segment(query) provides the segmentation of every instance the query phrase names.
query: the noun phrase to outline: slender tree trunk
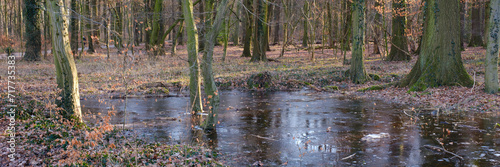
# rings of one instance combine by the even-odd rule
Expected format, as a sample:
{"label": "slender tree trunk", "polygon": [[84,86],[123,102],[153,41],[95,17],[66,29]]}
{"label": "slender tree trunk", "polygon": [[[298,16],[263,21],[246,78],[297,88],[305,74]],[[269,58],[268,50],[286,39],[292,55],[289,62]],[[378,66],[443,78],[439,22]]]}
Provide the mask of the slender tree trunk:
{"label": "slender tree trunk", "polygon": [[351,62],[350,73],[350,77],[352,82],[358,84],[364,83],[370,79],[365,70],[364,65],[363,59],[364,47],[364,42],[365,34],[364,36],[365,22],[365,14],[364,16],[365,8],[365,0],[353,0],[352,27],[352,32],[353,46]]}
{"label": "slender tree trunk", "polygon": [[253,54],[251,60],[252,62],[263,61],[267,61],[266,54],[266,50],[267,50],[266,46],[265,35],[266,27],[265,22],[267,22],[267,4],[263,1],[265,0],[255,0],[254,3],[254,12],[256,17],[254,20],[255,24],[254,43]]}
{"label": "slender tree trunk", "polygon": [[[303,21],[303,30],[302,43],[302,47],[307,48],[309,39],[308,36],[308,22],[309,18],[306,17],[306,14],[304,14]],[[309,13],[309,8],[308,3],[309,5],[308,1],[305,1],[304,3],[303,12],[305,13]]]}
{"label": "slender tree trunk", "polygon": [[183,11],[184,19],[186,26],[187,35],[188,39],[187,43],[188,59],[189,66],[190,72],[190,81],[189,85],[190,91],[190,108],[194,113],[193,115],[199,112],[203,111],[201,97],[201,93],[200,68],[198,56],[198,38],[197,29],[194,21],[193,10],[193,5],[192,0],[182,0]]}
{"label": "slender tree trunk", "polygon": [[70,17],[71,22],[70,29],[71,27],[70,33],[71,35],[70,40],[71,49],[74,56],[76,56],[76,55],[78,51],[78,44],[79,40],[78,35],[78,25],[79,19],[77,11],[79,11],[78,9],[78,5],[77,0],[71,0],[71,10],[73,11],[70,11],[71,15],[71,19]]}
{"label": "slender tree trunk", "polygon": [[[275,45],[279,43],[279,33],[280,27],[281,21],[280,23],[280,18],[281,12],[280,14],[281,8],[279,7],[275,7],[274,10],[275,25],[274,32],[274,38],[273,45]],[[277,3],[278,6],[281,6],[281,0],[276,0],[275,3]]]}
{"label": "slender tree trunk", "polygon": [[481,29],[481,25],[482,23],[480,15],[480,13],[482,6],[480,0],[474,0],[472,8],[472,12],[471,15],[472,21],[471,38],[468,46],[471,47],[482,46],[484,45],[483,41],[482,36],[483,29]]}
{"label": "slender tree trunk", "polygon": [[387,58],[388,61],[401,61],[410,60],[411,58],[409,54],[408,53],[408,46],[407,39],[405,34],[406,24],[405,4],[405,0],[393,0],[393,11],[392,30],[391,49],[389,54]]}
{"label": "slender tree trunk", "polygon": [[86,4],[86,10],[85,10],[88,15],[89,21],[88,21],[86,29],[87,29],[87,34],[88,48],[87,53],[91,54],[95,53],[94,47],[93,43],[94,43],[92,38],[93,36],[93,8],[92,2],[95,0],[88,0],[88,4]]}
{"label": "slender tree trunk", "polygon": [[[243,22],[245,30],[244,31],[244,38],[243,36],[244,47],[242,55],[242,57],[252,57],[251,51],[251,45],[253,28],[252,27],[253,14],[250,12],[254,12],[252,10],[252,0],[244,0],[244,4],[243,8],[245,11],[245,21]],[[255,42],[254,45],[256,45]]]}
{"label": "slender tree trunk", "polygon": [[[232,38],[233,46],[238,46],[239,44],[240,25],[241,24],[239,20],[237,20],[234,26],[234,31],[232,35]],[[236,6],[236,13],[241,15],[243,15],[243,13],[241,9],[241,5],[239,1],[235,1],[234,3]],[[237,17],[239,17],[238,15]]]}
{"label": "slender tree trunk", "polygon": [[473,81],[466,71],[462,62],[460,48],[458,44],[460,41],[460,12],[459,1],[453,0],[428,0],[426,4],[431,6],[426,6],[427,9],[425,15],[424,31],[421,51],[418,59],[416,63],[409,74],[401,81],[400,86],[411,86],[410,91],[422,91],[429,87],[435,87],[445,85],[459,85],[469,87],[473,85]]}
{"label": "slender tree trunk", "polygon": [[378,1],[380,0],[375,0],[375,12],[374,28],[374,32],[373,39],[374,47],[372,55],[373,54],[381,54],[379,46],[380,42],[380,35],[382,31],[381,24],[382,15],[379,13],[378,9],[382,7],[381,6],[382,4]]}
{"label": "slender tree trunk", "polygon": [[205,44],[205,47],[203,57],[204,62],[203,66],[204,86],[205,93],[208,97],[207,98],[209,101],[208,117],[202,126],[206,129],[215,129],[217,122],[217,118],[219,106],[219,100],[220,102],[219,94],[218,90],[215,84],[214,76],[212,68],[213,56],[213,50],[215,45],[215,41],[220,31],[221,31],[228,6],[228,0],[222,0],[219,4],[217,8],[217,13],[212,25],[210,25],[210,29],[207,29]]}
{"label": "slender tree trunk", "polygon": [[491,0],[490,8],[490,12],[488,28],[488,41],[486,53],[486,60],[485,65],[486,63],[485,74],[485,92],[493,94],[499,92],[498,68],[498,59],[500,43],[500,4],[500,0]]}
{"label": "slender tree trunk", "polygon": [[30,61],[41,61],[41,39],[42,17],[42,11],[40,6],[41,2],[40,0],[25,0],[25,12],[26,20],[25,24],[26,28],[26,35],[27,39],[26,46],[26,51],[24,57],[25,60]]}
{"label": "slender tree trunk", "polygon": [[466,9],[465,0],[461,0],[460,3],[460,22],[461,30],[460,41],[460,45],[461,51],[463,51],[465,50],[464,46],[466,30],[465,29],[465,21]]}
{"label": "slender tree trunk", "polygon": [[56,71],[58,88],[62,90],[59,97],[56,101],[57,104],[64,109],[62,114],[68,118],[72,118],[82,123],[82,116],[80,104],[77,70],[71,52],[69,41],[68,26],[69,22],[67,17],[68,13],[63,0],[47,0],[45,7],[49,11],[52,39],[52,54],[53,52]]}

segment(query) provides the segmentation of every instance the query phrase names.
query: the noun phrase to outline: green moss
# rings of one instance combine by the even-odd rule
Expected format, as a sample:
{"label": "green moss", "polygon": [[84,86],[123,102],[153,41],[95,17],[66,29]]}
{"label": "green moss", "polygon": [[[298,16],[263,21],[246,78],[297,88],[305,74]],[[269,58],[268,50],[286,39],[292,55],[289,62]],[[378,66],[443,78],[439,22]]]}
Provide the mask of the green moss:
{"label": "green moss", "polygon": [[147,91],[146,90],[146,94],[162,94],[167,95],[169,94],[169,90],[167,88],[161,87],[155,87],[157,88],[152,88]]}
{"label": "green moss", "polygon": [[379,75],[370,73],[369,75],[371,79],[376,80],[377,81],[381,79],[381,77]]}
{"label": "green moss", "polygon": [[324,89],[333,91],[338,90],[340,89],[336,86],[325,86]]}
{"label": "green moss", "polygon": [[418,91],[423,91],[427,89],[427,85],[423,83],[420,81],[416,83],[412,86],[411,87],[409,90],[409,92]]}
{"label": "green moss", "polygon": [[375,86],[371,86],[366,88],[359,89],[356,91],[360,92],[363,92],[371,90],[381,90],[385,88],[384,86],[380,85],[373,85]]}

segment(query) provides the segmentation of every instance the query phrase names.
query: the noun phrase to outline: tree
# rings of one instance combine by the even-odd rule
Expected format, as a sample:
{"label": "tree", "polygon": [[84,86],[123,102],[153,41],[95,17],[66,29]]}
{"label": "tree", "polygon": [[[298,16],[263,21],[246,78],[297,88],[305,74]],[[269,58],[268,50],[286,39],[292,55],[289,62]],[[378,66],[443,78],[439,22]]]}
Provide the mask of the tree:
{"label": "tree", "polygon": [[470,47],[483,46],[482,32],[481,25],[482,24],[481,19],[480,13],[482,6],[480,0],[474,0],[473,4],[472,9],[471,15],[472,21],[471,38],[468,46]]}
{"label": "tree", "polygon": [[421,50],[417,61],[410,72],[401,82],[398,86],[410,86],[412,91],[420,91],[424,90],[428,87],[435,87],[445,85],[459,85],[468,87],[473,85],[473,81],[466,71],[462,63],[459,43],[460,41],[460,12],[459,1],[453,0],[427,0],[425,14],[424,32],[421,44]]}
{"label": "tree", "polygon": [[30,61],[40,61],[41,49],[41,39],[42,15],[42,11],[40,5],[42,0],[25,0],[25,12],[26,20],[25,24],[26,28],[26,36],[27,40],[26,44],[26,51],[24,57],[25,60]]}
{"label": "tree", "polygon": [[498,70],[498,59],[500,43],[500,38],[499,34],[500,30],[500,0],[491,0],[490,9],[490,16],[488,26],[488,41],[486,53],[486,58],[485,81],[485,91],[488,93],[496,93],[499,91]]}
{"label": "tree", "polygon": [[252,32],[252,21],[253,19],[251,11],[252,11],[252,0],[244,0],[244,2],[243,6],[245,15],[245,19],[243,23],[244,31],[244,35],[242,40],[244,43],[244,47],[242,55],[242,57],[252,57],[251,53],[250,49],[251,51]]}
{"label": "tree", "polygon": [[162,6],[163,0],[154,0],[154,2],[152,6],[154,6],[153,10],[152,21],[151,19],[152,30],[149,36],[149,45],[152,49],[153,53],[153,56],[161,55],[164,54],[163,48],[161,46],[163,43],[161,36],[163,36],[163,28],[164,30],[163,22],[161,16],[161,14],[163,10]]}
{"label": "tree", "polygon": [[77,71],[70,47],[68,29],[69,22],[67,17],[68,13],[63,0],[47,0],[45,5],[49,15],[50,21],[50,28],[52,39],[51,38],[52,48],[52,52],[54,56],[54,60],[56,71],[58,88],[61,89],[60,96],[56,102],[58,106],[64,108],[63,115],[67,118],[73,118],[82,123],[82,115],[80,105],[79,89]]}
{"label": "tree", "polygon": [[354,0],[352,5],[353,9],[352,16],[352,40],[353,38],[352,54],[350,72],[350,77],[353,83],[359,84],[367,81],[370,79],[366,72],[363,62],[364,45],[364,41],[365,35],[364,36],[365,22],[365,14],[364,16],[365,8],[365,0]]}
{"label": "tree", "polygon": [[201,92],[200,69],[198,57],[198,38],[197,29],[194,21],[193,10],[193,4],[191,0],[182,0],[182,4],[185,27],[187,34],[188,42],[187,40],[188,61],[190,72],[190,81],[189,86],[190,90],[190,105],[191,109],[195,114],[203,110],[202,105],[201,96]]}
{"label": "tree", "polygon": [[351,5],[352,5],[350,0],[344,0],[342,1],[343,15],[343,25],[342,38],[341,49],[344,51],[348,51],[350,50],[351,32],[352,23],[351,12]]}
{"label": "tree", "polygon": [[[89,20],[87,24],[86,23],[87,34],[88,48],[87,53],[91,54],[95,53],[92,36],[93,36],[93,21],[92,23],[93,15],[92,9],[93,7],[92,2],[96,1],[94,0],[88,0],[87,4],[85,4],[84,9],[84,10],[88,15]],[[83,51],[83,48],[82,49]]]}
{"label": "tree", "polygon": [[212,25],[205,24],[207,31],[205,35],[205,42],[203,54],[203,58],[204,62],[202,66],[203,68],[203,79],[205,93],[208,97],[209,102],[208,117],[202,126],[206,129],[214,129],[217,122],[217,117],[219,105],[219,96],[217,87],[215,83],[214,76],[212,68],[213,56],[215,41],[218,35],[222,28],[223,22],[228,9],[228,0],[222,0],[218,5],[217,9],[217,13]]}
{"label": "tree", "polygon": [[254,19],[254,23],[255,27],[253,44],[254,42],[253,54],[251,60],[251,61],[255,62],[260,61],[267,61],[266,55],[267,45],[266,39],[265,35],[266,35],[265,31],[267,30],[266,26],[267,18],[267,7],[268,7],[267,3],[262,0],[254,0],[254,5],[255,11],[254,11],[256,18]]}
{"label": "tree", "polygon": [[408,53],[408,48],[407,39],[405,33],[406,26],[405,5],[405,0],[394,0],[392,6],[393,4],[393,11],[392,30],[391,49],[389,54],[387,58],[388,61],[399,61],[410,60],[411,58],[409,54]]}
{"label": "tree", "polygon": [[78,27],[79,21],[77,11],[79,11],[78,9],[78,5],[77,0],[71,0],[70,5],[72,11],[71,12],[71,18],[70,16],[71,21],[70,30],[71,34],[70,41],[71,48],[73,55],[76,55],[78,51],[78,41],[79,43],[78,36]]}

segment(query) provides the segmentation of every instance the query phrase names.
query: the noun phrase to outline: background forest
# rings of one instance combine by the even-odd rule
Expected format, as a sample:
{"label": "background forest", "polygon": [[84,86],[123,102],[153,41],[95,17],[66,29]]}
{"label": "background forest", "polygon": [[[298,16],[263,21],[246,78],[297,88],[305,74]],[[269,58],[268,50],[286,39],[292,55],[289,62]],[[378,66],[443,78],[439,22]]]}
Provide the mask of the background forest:
{"label": "background forest", "polygon": [[[141,166],[236,165],[237,158],[224,158],[213,145],[204,143],[211,134],[217,134],[217,127],[226,125],[220,120],[228,120],[226,112],[238,112],[244,109],[226,105],[222,93],[234,90],[249,92],[309,91],[318,96],[324,93],[336,98],[373,99],[387,103],[407,106],[404,112],[414,122],[420,113],[441,113],[451,117],[461,114],[497,118],[500,110],[498,62],[500,39],[500,0],[184,0],[0,0],[0,58],[6,72],[15,66],[15,87],[10,82],[11,72],[1,74],[2,117],[1,124],[8,126],[8,104],[16,104],[16,130],[12,133],[4,132],[1,138],[6,140],[14,133],[18,149],[15,161],[9,161],[8,152],[2,153],[5,158],[0,164],[51,165]],[[163,121],[189,122],[193,139],[187,144],[169,144],[148,141],[133,135],[134,115],[127,110],[127,101],[141,98],[158,100],[172,97],[190,97],[185,108],[189,121],[182,117],[154,118]],[[97,113],[86,109],[87,98],[108,105],[106,113]],[[119,99],[125,107],[119,108],[107,103],[107,99]],[[472,164],[472,160],[453,153],[461,159],[459,163]],[[500,144],[498,129],[489,133]],[[347,161],[357,154],[346,154],[339,161]],[[444,138],[437,139],[445,152]],[[273,141],[273,138],[256,135],[260,139]],[[264,164],[258,161],[248,163],[258,166]],[[498,160],[488,164],[499,165]]]}

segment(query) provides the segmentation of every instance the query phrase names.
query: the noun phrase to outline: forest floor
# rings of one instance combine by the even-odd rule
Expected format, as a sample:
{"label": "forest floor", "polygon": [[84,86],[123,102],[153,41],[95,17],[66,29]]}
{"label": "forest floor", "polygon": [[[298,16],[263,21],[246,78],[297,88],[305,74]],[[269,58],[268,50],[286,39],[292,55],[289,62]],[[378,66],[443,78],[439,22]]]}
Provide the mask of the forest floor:
{"label": "forest floor", "polygon": [[[476,80],[473,88],[453,86],[430,88],[421,92],[409,92],[407,87],[400,88],[391,86],[409,73],[417,58],[413,55],[411,61],[395,62],[384,61],[380,54],[365,55],[365,67],[368,73],[373,74],[371,78],[380,78],[363,84],[353,84],[343,75],[350,65],[343,65],[343,57],[340,52],[329,49],[315,51],[315,60],[311,61],[311,54],[306,50],[291,49],[286,51],[284,57],[279,57],[281,46],[273,46],[266,56],[274,61],[257,63],[249,62],[250,58],[241,57],[242,47],[228,47],[226,60],[222,62],[222,46],[215,47],[214,72],[217,84],[221,90],[235,89],[265,91],[310,89],[312,91],[331,92],[332,96],[350,96],[358,98],[368,98],[381,99],[387,102],[407,105],[417,110],[434,110],[446,112],[463,111],[498,115],[500,111],[500,94],[484,94],[484,49],[480,47],[468,48],[461,53],[467,72]],[[217,164],[212,159],[217,156],[202,147],[180,146],[160,146],[153,144],[144,145],[141,141],[114,141],[126,138],[122,133],[111,128],[103,115],[101,127],[73,129],[75,125],[47,115],[57,109],[54,104],[57,94],[55,69],[52,58],[48,57],[37,63],[21,61],[16,62],[16,90],[19,94],[17,101],[21,104],[18,108],[20,119],[24,120],[24,126],[20,126],[16,134],[24,144],[19,151],[24,153],[24,157],[18,157],[19,161],[30,165],[68,163],[84,151],[85,161],[76,161],[81,164],[89,163],[94,164],[126,164],[145,165],[155,163],[168,163],[148,160],[166,158],[179,165],[187,165],[197,162],[203,164]],[[75,62],[78,70],[81,98],[120,98],[124,96],[168,96],[187,89],[189,74],[187,59],[187,52],[185,46],[178,46],[176,55],[172,56],[168,50],[166,55],[152,59],[140,48],[134,49],[134,55],[129,51],[124,54],[117,54],[117,50],[112,48],[110,58],[107,60],[106,49],[99,48],[95,54],[85,54]],[[0,78],[2,105],[6,103],[7,73],[1,73]],[[249,85],[247,81],[266,80],[260,85]],[[4,126],[8,124],[7,116],[2,116],[0,123]],[[0,136],[2,141],[7,140],[8,134]],[[68,145],[78,149],[65,149]],[[6,71],[8,66],[2,66],[2,70]],[[0,59],[2,63],[6,64],[6,59]],[[0,147],[7,147],[3,141]],[[346,52],[348,60],[351,52]],[[367,48],[367,54],[372,52]],[[0,165],[6,163],[5,159]]]}

